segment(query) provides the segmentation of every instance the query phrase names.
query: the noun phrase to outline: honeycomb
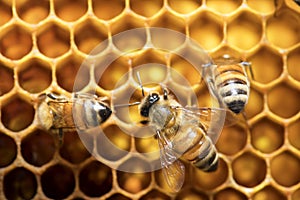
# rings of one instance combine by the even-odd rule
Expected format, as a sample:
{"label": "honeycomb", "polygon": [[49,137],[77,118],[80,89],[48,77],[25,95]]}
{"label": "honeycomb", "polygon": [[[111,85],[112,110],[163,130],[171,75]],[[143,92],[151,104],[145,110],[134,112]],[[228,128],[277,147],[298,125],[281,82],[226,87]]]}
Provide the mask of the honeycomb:
{"label": "honeycomb", "polygon": [[[203,199],[207,199],[300,200],[300,75],[298,66],[300,62],[300,6],[292,0],[164,0],[66,0],[32,1],[28,0],[0,1],[0,104],[1,108],[0,133],[0,199]],[[160,27],[178,31],[194,39],[213,58],[226,53],[250,61],[255,75],[251,78],[251,91],[248,105],[245,110],[250,128],[237,124],[224,128],[216,146],[220,155],[220,165],[216,172],[206,173],[196,169],[185,161],[186,175],[183,187],[178,193],[172,193],[167,186],[160,170],[141,173],[128,172],[120,170],[123,166],[132,167],[149,166],[142,156],[128,157],[129,152],[147,153],[158,150],[157,141],[152,137],[138,137],[128,134],[122,127],[131,128],[128,118],[121,109],[110,118],[102,127],[108,140],[96,138],[103,143],[95,146],[100,158],[91,155],[76,132],[69,132],[64,135],[64,143],[58,148],[55,137],[47,131],[40,129],[36,122],[36,105],[33,100],[41,93],[53,91],[71,95],[78,71],[84,74],[75,88],[81,90],[87,86],[98,72],[97,65],[90,74],[91,65],[82,66],[91,51],[101,42],[100,52],[114,45],[120,49],[126,51],[126,46],[122,45],[122,39],[111,42],[116,34],[127,30],[145,27]],[[164,52],[149,49],[141,52],[133,52],[129,56],[117,55],[96,85],[97,94],[111,98],[113,93],[118,103],[128,89],[134,90],[138,84],[130,82],[129,72],[144,64],[155,63],[142,72],[148,74],[151,80],[159,82],[168,78],[184,77],[192,86],[198,97],[199,106],[206,105],[210,98],[205,88],[197,86],[201,78],[189,63],[180,56],[165,57]],[[139,47],[145,39],[142,34],[140,39],[133,38],[135,47]],[[179,73],[171,74],[161,65],[165,65]],[[140,89],[133,93],[136,99],[141,98]],[[184,94],[184,90],[177,85],[173,85],[174,89]],[[112,142],[118,148],[107,151]],[[143,80],[148,77],[140,73]],[[176,41],[172,41],[170,45],[176,45]],[[158,44],[166,42],[157,40]],[[129,166],[133,162],[136,166]]]}

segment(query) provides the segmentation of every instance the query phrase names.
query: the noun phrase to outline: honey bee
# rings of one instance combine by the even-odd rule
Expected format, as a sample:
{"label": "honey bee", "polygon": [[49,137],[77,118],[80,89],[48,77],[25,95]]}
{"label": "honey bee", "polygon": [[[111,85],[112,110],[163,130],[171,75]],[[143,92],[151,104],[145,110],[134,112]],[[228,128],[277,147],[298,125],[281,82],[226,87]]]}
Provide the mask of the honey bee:
{"label": "honey bee", "polygon": [[208,127],[210,117],[217,117],[212,115],[220,110],[216,109],[210,108],[185,108],[175,100],[173,96],[169,95],[167,89],[163,89],[163,95],[162,95],[155,91],[145,96],[142,87],[142,93],[144,97],[139,106],[140,115],[146,119],[143,124],[147,122],[155,129],[160,150],[160,158],[163,175],[170,188],[175,192],[179,191],[184,182],[185,172],[185,168],[182,162],[178,159],[181,155],[196,167],[204,171],[209,172],[215,171],[218,166],[218,153],[211,139],[207,134],[207,125]]}
{"label": "honey bee", "polygon": [[[43,129],[58,133],[60,141],[62,141],[63,135],[64,132],[73,131],[77,129],[81,130],[96,127],[100,124],[106,121],[110,116],[112,112],[108,105],[103,102],[104,99],[92,94],[84,93],[85,94],[74,93],[72,99],[65,96],[52,93],[43,94],[39,95],[38,100],[37,116],[39,123]],[[74,116],[76,116],[76,120],[75,122]]]}
{"label": "honey bee", "polygon": [[206,67],[210,67],[212,77],[209,77],[208,82],[212,83],[213,91],[215,94],[226,107],[234,113],[237,114],[241,113],[244,109],[244,108],[248,101],[250,90],[250,84],[245,67],[249,67],[252,78],[253,76],[252,68],[250,63],[245,61],[238,61],[226,54],[223,56],[215,60],[216,64],[209,64],[204,66],[204,71]]}

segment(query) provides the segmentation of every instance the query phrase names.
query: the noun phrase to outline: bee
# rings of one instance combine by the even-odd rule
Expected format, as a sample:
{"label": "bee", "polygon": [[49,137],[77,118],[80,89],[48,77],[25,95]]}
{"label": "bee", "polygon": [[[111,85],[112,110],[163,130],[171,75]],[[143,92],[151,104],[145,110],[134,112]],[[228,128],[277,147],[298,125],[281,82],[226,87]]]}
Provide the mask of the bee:
{"label": "bee", "polygon": [[209,82],[211,83],[213,88],[212,90],[222,103],[224,105],[231,111],[236,114],[241,113],[244,109],[248,101],[250,90],[250,82],[247,75],[246,66],[250,69],[251,76],[253,77],[252,67],[250,63],[245,61],[238,61],[226,54],[223,56],[215,60],[216,64],[209,64],[204,66],[204,70],[209,66],[212,77],[209,78]]}
{"label": "bee", "polygon": [[[62,141],[64,131],[65,132],[73,131],[79,129],[81,130],[96,127],[100,124],[106,121],[110,116],[112,112],[109,106],[103,102],[104,98],[101,98],[95,95],[90,94],[86,93],[74,93],[72,99],[65,96],[52,93],[45,93],[38,96],[38,100],[37,115],[38,120],[43,129],[58,133],[60,141]],[[76,121],[74,118],[76,115]]]}
{"label": "bee", "polygon": [[169,95],[168,90],[164,88],[162,95],[155,91],[151,92],[145,96],[142,87],[143,98],[138,108],[140,115],[146,119],[142,121],[144,125],[147,122],[153,127],[156,132],[157,137],[160,150],[160,159],[163,175],[170,188],[175,192],[179,191],[184,182],[185,172],[185,168],[182,162],[178,158],[182,156],[196,167],[204,171],[209,172],[215,171],[218,166],[218,153],[211,139],[207,134],[207,127],[209,123],[209,118],[214,116],[213,114],[220,110],[211,108],[184,108],[180,103],[176,101],[172,95]]}

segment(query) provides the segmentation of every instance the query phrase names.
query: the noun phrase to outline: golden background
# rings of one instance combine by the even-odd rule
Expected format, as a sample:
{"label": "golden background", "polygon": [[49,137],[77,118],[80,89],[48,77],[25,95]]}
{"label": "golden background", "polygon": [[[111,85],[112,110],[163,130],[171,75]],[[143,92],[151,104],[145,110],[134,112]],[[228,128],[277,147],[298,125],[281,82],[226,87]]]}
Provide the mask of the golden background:
{"label": "golden background", "polygon": [[[300,200],[300,67],[300,7],[291,0],[241,0],[93,0],[48,0],[35,1],[17,0],[13,1],[5,0],[0,2],[0,103],[1,107],[0,138],[0,199],[169,199],[211,199],[296,200]],[[36,105],[33,100],[41,93],[52,91],[68,94],[72,91],[76,73],[89,52],[101,42],[122,31],[146,26],[151,27],[164,27],[181,32],[193,38],[213,57],[227,53],[233,56],[245,59],[252,63],[254,76],[251,80],[251,92],[246,112],[252,130],[237,125],[225,128],[217,144],[220,155],[220,166],[216,172],[208,174],[195,169],[186,163],[187,172],[184,187],[177,195],[170,192],[159,171],[139,174],[127,173],[111,169],[91,156],[82,144],[76,133],[66,133],[63,146],[56,148],[55,137],[37,127],[36,120]],[[135,56],[133,64],[129,67],[126,58],[121,57],[111,64],[98,84],[98,95],[111,96],[111,91],[122,76],[135,66],[151,62],[166,64],[165,58],[155,51],[148,51]],[[149,152],[157,148],[155,138],[145,139],[135,138],[124,133],[115,123],[127,120],[115,115],[103,126],[110,141],[125,151]],[[199,81],[191,66],[179,57],[173,57],[170,66],[178,71],[194,85]],[[116,165],[126,165],[126,157],[118,152],[103,152],[99,149],[99,153],[104,160],[107,155]],[[196,88],[200,105],[209,98],[206,92]],[[138,157],[135,162],[144,165],[144,160]],[[127,89],[121,87],[117,92],[121,94]],[[154,70],[153,74],[166,74]],[[82,80],[84,86],[90,80]],[[104,142],[101,148],[106,147]]]}

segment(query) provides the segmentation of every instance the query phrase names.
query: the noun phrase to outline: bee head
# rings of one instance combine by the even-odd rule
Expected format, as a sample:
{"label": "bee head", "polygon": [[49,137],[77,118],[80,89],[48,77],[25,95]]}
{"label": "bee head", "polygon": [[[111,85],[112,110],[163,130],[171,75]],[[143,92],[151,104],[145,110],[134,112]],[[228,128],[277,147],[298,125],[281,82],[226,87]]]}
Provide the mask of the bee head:
{"label": "bee head", "polygon": [[152,105],[154,105],[158,100],[159,102],[160,97],[158,93],[154,92],[155,93],[151,93],[145,97],[145,98],[141,105],[140,110],[140,114],[145,117],[148,117],[149,115],[149,111]]}

